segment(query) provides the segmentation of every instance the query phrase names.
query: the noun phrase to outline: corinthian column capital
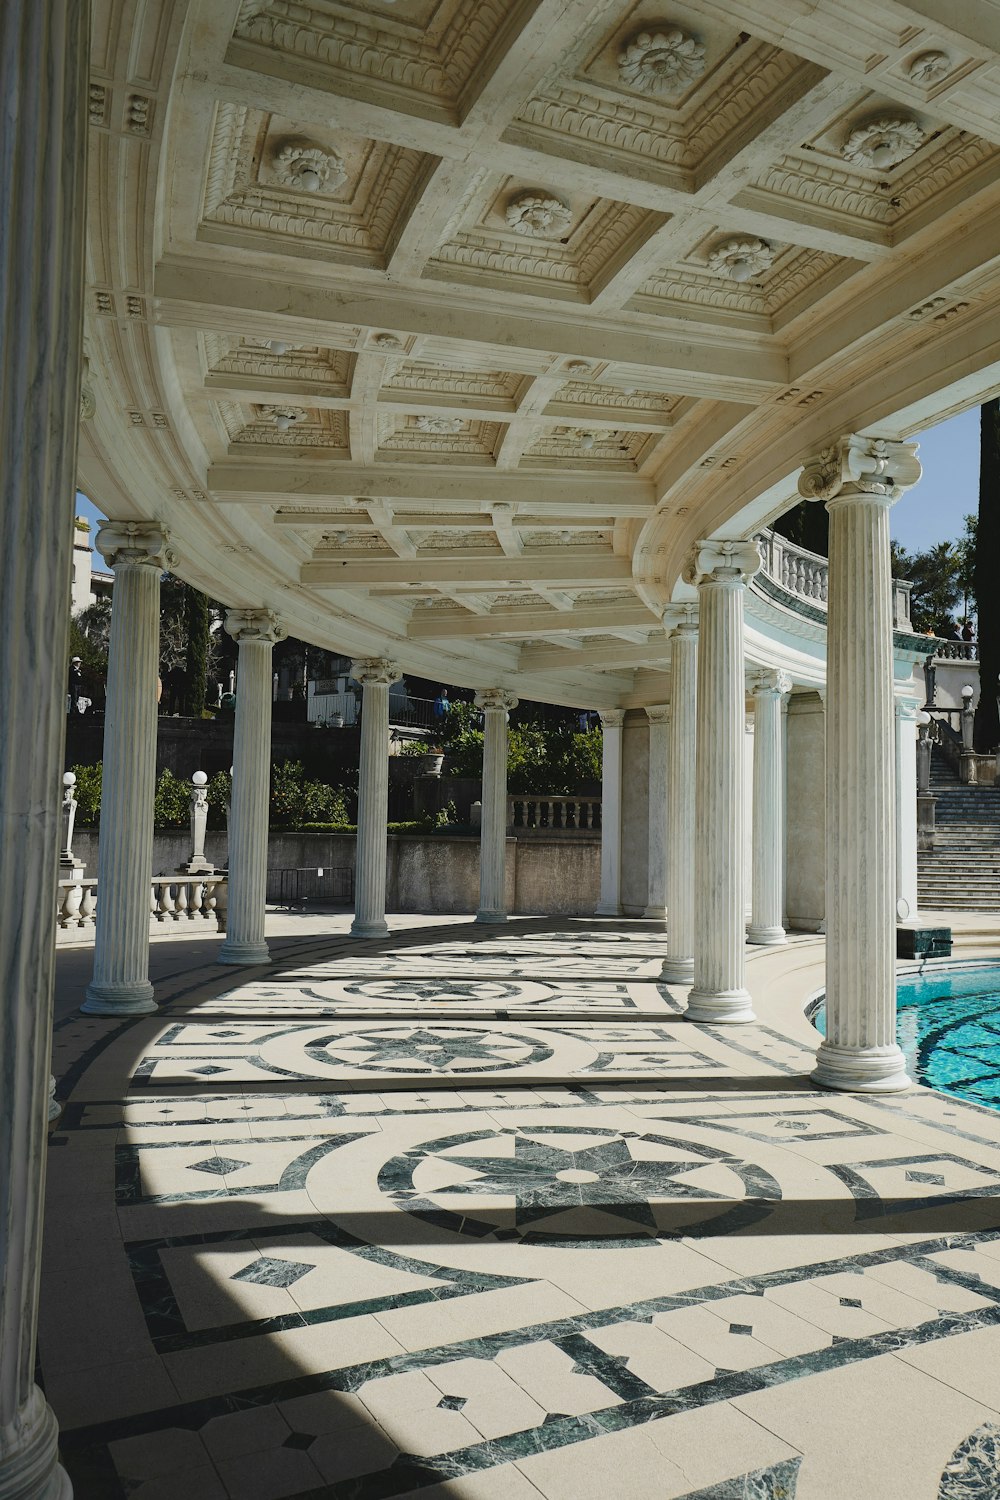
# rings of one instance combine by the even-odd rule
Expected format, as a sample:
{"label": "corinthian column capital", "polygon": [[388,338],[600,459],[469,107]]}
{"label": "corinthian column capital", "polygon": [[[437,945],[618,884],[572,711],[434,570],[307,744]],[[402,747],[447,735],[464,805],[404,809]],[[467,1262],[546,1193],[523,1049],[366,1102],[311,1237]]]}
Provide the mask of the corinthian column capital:
{"label": "corinthian column capital", "polygon": [[761,566],[761,557],[757,544],[751,540],[725,540],[707,539],[697,542],[689,555],[684,572],[685,581],[699,586],[705,583],[732,587],[745,585]]}
{"label": "corinthian column capital", "polygon": [[603,728],[608,729],[621,728],[624,722],[625,710],[621,709],[609,709],[599,711],[601,721]]}
{"label": "corinthian column capital", "polygon": [[285,638],[287,632],[276,615],[272,611],[265,609],[227,609],[225,629],[237,642],[260,642],[271,645]]}
{"label": "corinthian column capital", "polygon": [[384,658],[365,658],[351,660],[350,676],[363,685],[390,685],[401,677],[401,669],[397,663]]}
{"label": "corinthian column capital", "polygon": [[483,710],[494,710],[508,712],[517,706],[519,700],[515,695],[502,688],[489,688],[478,691],[475,696],[475,706]]}
{"label": "corinthian column capital", "polygon": [[791,692],[792,680],[788,672],[778,669],[758,668],[749,675],[747,686],[753,698],[768,697],[781,698]]}
{"label": "corinthian column capital", "polygon": [[861,499],[880,501],[888,507],[921,478],[922,468],[916,456],[918,444],[874,438],[856,434],[848,434],[839,437],[830,445],[806,461],[798,481],[799,492],[805,499],[827,502]]}
{"label": "corinthian column capital", "polygon": [[129,521],[125,522],[109,522],[100,528],[94,544],[113,569],[123,564],[150,566],[159,572],[168,571],[176,562],[176,555],[169,546],[169,532],[156,521]]}

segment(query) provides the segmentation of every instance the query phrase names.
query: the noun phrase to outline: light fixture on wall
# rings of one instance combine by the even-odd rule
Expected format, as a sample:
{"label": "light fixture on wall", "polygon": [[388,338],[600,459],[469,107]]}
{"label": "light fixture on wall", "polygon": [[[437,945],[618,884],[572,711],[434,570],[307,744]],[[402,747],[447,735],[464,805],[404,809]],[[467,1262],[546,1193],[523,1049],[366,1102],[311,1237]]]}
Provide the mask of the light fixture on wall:
{"label": "light fixture on wall", "polygon": [[287,344],[279,340],[271,340],[268,345],[269,351],[279,356],[286,354],[288,348]]}
{"label": "light fixture on wall", "polygon": [[581,432],[579,442],[581,450],[588,452],[594,449],[595,443],[595,434],[592,432]]}

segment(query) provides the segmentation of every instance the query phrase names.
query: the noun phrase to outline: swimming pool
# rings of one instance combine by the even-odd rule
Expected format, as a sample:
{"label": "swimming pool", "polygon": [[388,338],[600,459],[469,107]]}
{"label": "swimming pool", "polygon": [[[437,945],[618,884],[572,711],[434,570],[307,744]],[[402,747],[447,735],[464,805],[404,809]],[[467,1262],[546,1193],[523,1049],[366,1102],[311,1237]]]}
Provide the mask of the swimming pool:
{"label": "swimming pool", "polygon": [[[1000,1111],[1000,963],[929,966],[924,974],[913,973],[900,976],[897,982],[897,1039],[905,1055],[910,1076],[931,1087]],[[811,1017],[821,1034],[825,1034],[825,1017],[822,1003]]]}

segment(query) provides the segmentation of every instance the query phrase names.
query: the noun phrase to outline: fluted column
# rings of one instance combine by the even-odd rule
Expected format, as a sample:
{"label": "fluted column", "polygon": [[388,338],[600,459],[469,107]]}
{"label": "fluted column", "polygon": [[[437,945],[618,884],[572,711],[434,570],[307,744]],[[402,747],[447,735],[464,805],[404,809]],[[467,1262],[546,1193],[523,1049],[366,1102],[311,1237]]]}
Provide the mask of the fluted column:
{"label": "fluted column", "polygon": [[746,780],[744,762],[745,708],[743,637],[743,597],[746,583],[761,564],[756,545],[747,542],[706,541],[694,549],[687,578],[698,585],[700,628],[697,699],[697,726],[694,965],[694,984],[688,996],[687,1014],[694,1020],[711,1022],[755,1020],[745,982],[745,912],[744,829]]}
{"label": "fluted column", "polygon": [[667,883],[666,870],[667,820],[667,777],[670,706],[652,706],[645,709],[649,722],[648,739],[648,846],[647,906],[643,914],[645,918],[662,922],[666,921]]}
{"label": "fluted column", "polygon": [[896,870],[896,913],[898,921],[913,923],[918,920],[916,716],[920,706],[919,698],[903,694],[895,694],[896,799],[895,842]]}
{"label": "fluted column", "polygon": [[502,689],[494,688],[476,694],[475,703],[483,712],[484,724],[481,831],[480,836],[480,901],[476,919],[478,923],[499,924],[507,921],[505,876],[506,865],[508,714],[518,704],[516,697]]}
{"label": "fluted column", "polygon": [[692,984],[694,967],[694,919],[695,787],[698,653],[698,629],[697,608],[693,603],[669,606],[662,619],[671,639],[671,716],[669,721],[666,884],[670,899],[667,928],[667,952],[661,971],[663,979],[680,984]]}
{"label": "fluted column", "polygon": [[359,937],[382,936],[388,932],[385,913],[387,816],[388,802],[389,686],[400,677],[400,669],[394,662],[377,658],[352,661],[351,674],[363,687],[359,781],[355,885],[355,915],[350,934]]}
{"label": "fluted column", "polygon": [[852,436],[843,438],[806,465],[798,486],[804,497],[825,501],[830,515],[829,593],[827,638],[826,767],[827,886],[826,895],[826,1036],[819,1049],[814,1079],[827,1087],[857,1091],[890,1092],[908,1087],[904,1057],[896,1041],[895,982],[895,770],[892,617],[888,510],[921,473],[913,445]]}
{"label": "fluted column", "polygon": [[156,521],[109,523],[98,532],[96,546],[114,570],[104,732],[94,969],[82,1008],[83,1013],[102,1015],[142,1014],[156,1009],[148,973],[150,884],[152,865],[157,720],[160,578],[172,560],[166,531]]}
{"label": "fluted column", "polygon": [[791,679],[786,672],[768,670],[755,673],[750,683],[754,706],[752,870],[752,914],[746,940],[753,944],[772,945],[786,942],[783,920],[783,883],[785,787],[783,756],[783,705],[791,688]]}
{"label": "fluted column", "polygon": [[601,711],[602,733],[601,881],[599,903],[594,914],[604,916],[618,916],[622,915],[621,894],[622,756],[624,710]]}
{"label": "fluted column", "polygon": [[35,1383],[35,1346],[49,1096],[55,925],[52,913],[61,828],[60,802],[77,438],[82,344],[84,203],[89,6],[57,0],[5,0],[0,7],[0,96],[6,102],[0,140],[0,338],[4,377],[0,385],[0,680],[3,702],[0,736],[0,1267],[0,1495],[5,1500],[70,1500],[70,1483],[58,1463],[56,1420]]}
{"label": "fluted column", "polygon": [[278,619],[269,609],[228,609],[225,628],[238,644],[237,682],[228,847],[229,851],[226,937],[217,956],[220,964],[255,965],[270,961],[265,936],[265,916],[270,798],[269,794],[271,747],[271,669],[273,644],[287,634]]}

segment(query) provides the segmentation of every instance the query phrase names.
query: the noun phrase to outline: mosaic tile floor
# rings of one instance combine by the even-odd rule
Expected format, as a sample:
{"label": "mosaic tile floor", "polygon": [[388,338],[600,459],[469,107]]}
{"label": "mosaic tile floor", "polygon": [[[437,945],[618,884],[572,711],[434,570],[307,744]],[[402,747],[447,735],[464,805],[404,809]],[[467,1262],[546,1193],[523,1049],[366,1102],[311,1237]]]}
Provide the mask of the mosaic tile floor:
{"label": "mosaic tile floor", "polygon": [[420,1493],[422,1497],[685,1500],[983,1500],[1000,1495],[1000,1115],[926,1092],[880,1101],[818,1093],[808,1083],[808,1034],[779,1022],[780,972],[816,962],[817,941],[750,965],[760,1025],[697,1027],[681,1018],[684,990],[657,984],[662,939],[642,924],[513,922],[500,933],[414,919],[383,943],[313,936],[275,942],[273,967],[233,974],[182,954],[159,985],[162,1012],[127,1023],[68,1014],[56,1027],[56,1067],[65,1108],[52,1136],[38,1371],[61,1424],[63,1457],[79,1500],[370,1499]]}

